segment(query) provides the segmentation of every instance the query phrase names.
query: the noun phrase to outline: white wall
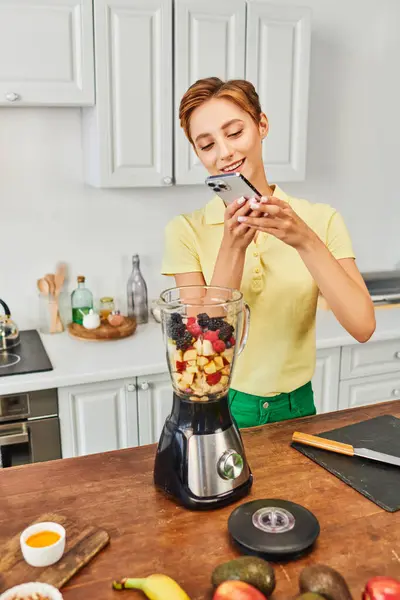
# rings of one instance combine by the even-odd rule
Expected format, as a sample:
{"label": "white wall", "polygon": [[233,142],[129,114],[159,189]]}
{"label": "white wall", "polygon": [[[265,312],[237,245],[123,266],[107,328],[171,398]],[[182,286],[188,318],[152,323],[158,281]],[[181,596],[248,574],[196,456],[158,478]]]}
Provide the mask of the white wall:
{"label": "white wall", "polygon": [[[53,270],[58,259],[68,262],[72,279],[82,272],[96,296],[114,294],[124,305],[126,281],[129,275],[131,253],[141,254],[143,271],[149,285],[150,296],[155,297],[166,282],[159,274],[164,226],[174,214],[200,206],[210,196],[202,187],[175,187],[166,189],[98,190],[86,186],[82,179],[80,109],[36,109],[0,108],[0,297],[7,300],[21,328],[35,326],[37,322],[36,279]],[[391,269],[400,261],[400,205],[398,189],[398,176],[400,157],[400,85],[398,75],[400,68],[400,1],[389,0],[307,0],[314,10],[311,67],[307,181],[296,184],[280,184],[288,193],[330,203],[343,213],[352,235],[361,270]],[[297,4],[290,0],[284,4]]]}

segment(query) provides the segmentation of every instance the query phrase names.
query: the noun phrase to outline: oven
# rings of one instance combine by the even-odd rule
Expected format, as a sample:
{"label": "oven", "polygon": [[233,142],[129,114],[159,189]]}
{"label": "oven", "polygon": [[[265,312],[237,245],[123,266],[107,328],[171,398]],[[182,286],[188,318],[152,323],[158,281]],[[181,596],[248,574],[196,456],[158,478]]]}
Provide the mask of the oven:
{"label": "oven", "polygon": [[0,467],[5,468],[20,465],[57,459],[62,458],[61,449],[60,426],[58,412],[58,398],[57,389],[44,390],[26,393],[6,395],[0,395]]}

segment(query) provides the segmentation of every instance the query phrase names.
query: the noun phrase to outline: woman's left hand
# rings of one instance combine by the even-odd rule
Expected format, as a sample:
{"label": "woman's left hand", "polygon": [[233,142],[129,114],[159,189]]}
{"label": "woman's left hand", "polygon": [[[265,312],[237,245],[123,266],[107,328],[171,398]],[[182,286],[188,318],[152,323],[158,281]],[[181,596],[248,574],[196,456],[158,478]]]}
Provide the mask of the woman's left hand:
{"label": "woman's left hand", "polygon": [[285,243],[299,250],[308,246],[316,238],[316,234],[311,229],[293,210],[288,203],[281,200],[273,196],[269,197],[262,197],[260,201],[255,200],[249,204],[254,211],[259,211],[259,216],[247,217],[249,216],[239,216],[238,220],[253,229],[271,234]]}

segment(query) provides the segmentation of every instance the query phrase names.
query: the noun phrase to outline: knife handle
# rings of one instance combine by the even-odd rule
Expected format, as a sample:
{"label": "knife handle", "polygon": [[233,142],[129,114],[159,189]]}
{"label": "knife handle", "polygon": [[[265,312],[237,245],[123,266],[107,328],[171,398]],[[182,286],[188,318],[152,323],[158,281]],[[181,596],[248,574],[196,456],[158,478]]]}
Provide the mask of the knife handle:
{"label": "knife handle", "polygon": [[354,455],[354,447],[351,445],[327,439],[312,435],[299,432],[294,432],[292,437],[292,441],[315,447],[330,451],[352,456]]}

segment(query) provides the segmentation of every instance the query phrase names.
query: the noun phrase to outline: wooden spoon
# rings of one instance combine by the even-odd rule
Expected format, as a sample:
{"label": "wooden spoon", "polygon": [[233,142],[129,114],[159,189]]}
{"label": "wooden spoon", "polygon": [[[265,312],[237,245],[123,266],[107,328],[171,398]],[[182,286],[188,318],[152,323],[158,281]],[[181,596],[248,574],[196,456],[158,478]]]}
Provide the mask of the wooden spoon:
{"label": "wooden spoon", "polygon": [[56,272],[54,277],[55,285],[55,293],[56,297],[58,297],[60,293],[64,283],[66,270],[66,266],[64,263],[60,263],[57,265]]}
{"label": "wooden spoon", "polygon": [[38,280],[37,282],[38,288],[42,295],[47,296],[48,300],[48,305],[50,316],[50,327],[49,329],[50,333],[55,333],[57,330],[57,317],[58,313],[57,304],[54,300],[53,294],[51,292],[49,280],[45,277]]}
{"label": "wooden spoon", "polygon": [[44,278],[42,278],[37,280],[37,286],[41,294],[45,295],[43,296],[48,296],[50,293],[50,287],[48,281]]}
{"label": "wooden spoon", "polygon": [[53,274],[46,274],[44,279],[46,280],[49,286],[50,293],[53,297],[55,293],[55,275]]}

